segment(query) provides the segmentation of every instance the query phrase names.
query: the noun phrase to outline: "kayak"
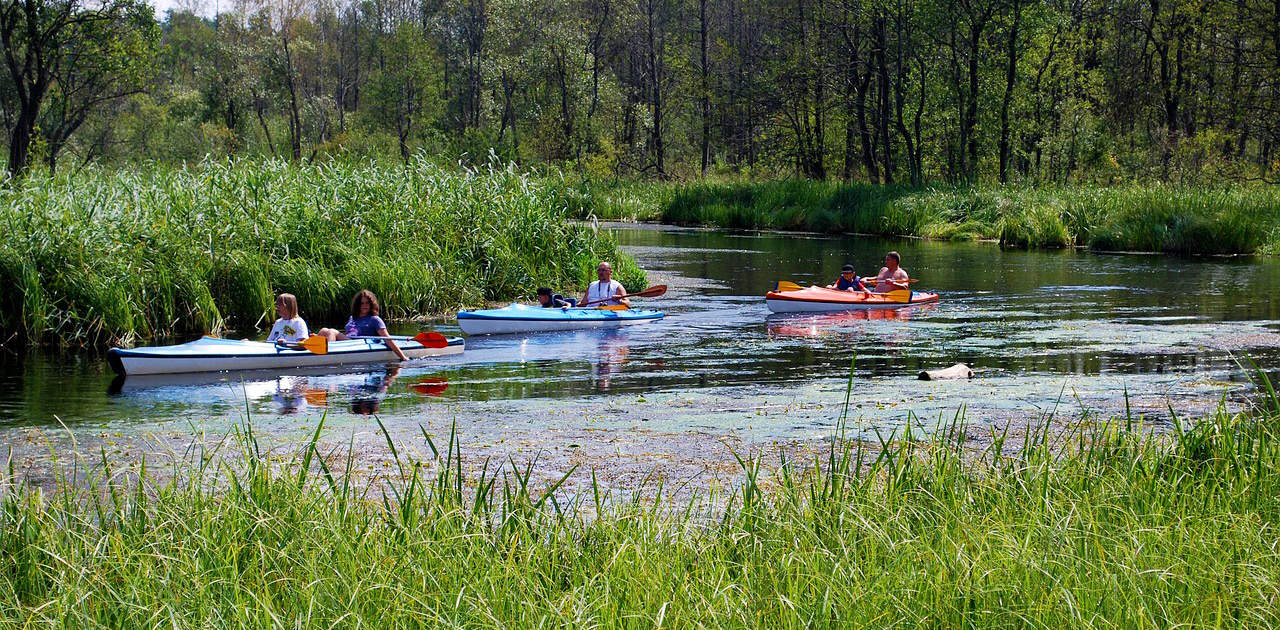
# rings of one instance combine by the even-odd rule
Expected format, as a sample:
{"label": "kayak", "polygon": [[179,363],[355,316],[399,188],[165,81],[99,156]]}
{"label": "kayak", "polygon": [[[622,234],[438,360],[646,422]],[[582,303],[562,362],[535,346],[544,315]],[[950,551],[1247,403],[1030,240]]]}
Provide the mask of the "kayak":
{"label": "kayak", "polygon": [[605,308],[545,308],[514,303],[504,308],[462,311],[457,314],[458,323],[463,332],[470,335],[526,333],[615,327],[650,322],[663,318],[665,313],[653,310],[627,309],[614,310]]}
{"label": "kayak", "polygon": [[769,292],[766,296],[766,302],[770,311],[777,313],[804,312],[822,312],[875,309],[894,309],[940,301],[938,294],[912,291],[908,302],[883,294],[842,291],[820,287],[809,287],[804,289],[781,292]]}
{"label": "kayak", "polygon": [[[205,337],[184,344],[127,349],[113,348],[108,351],[108,362],[116,373],[123,375],[156,374],[335,366],[339,365],[396,361],[398,357],[378,338],[362,338],[330,342],[327,354],[316,354],[304,349],[284,348],[271,343]],[[426,347],[410,337],[391,337],[408,358],[413,359],[462,353],[465,342],[460,338],[450,338],[445,348]]]}

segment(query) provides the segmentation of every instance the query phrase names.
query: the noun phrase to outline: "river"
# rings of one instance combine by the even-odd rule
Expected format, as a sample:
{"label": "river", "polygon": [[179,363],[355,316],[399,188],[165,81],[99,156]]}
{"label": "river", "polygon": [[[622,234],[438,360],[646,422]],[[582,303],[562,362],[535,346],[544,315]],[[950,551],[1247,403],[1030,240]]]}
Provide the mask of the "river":
{"label": "river", "polygon": [[[864,439],[899,431],[909,420],[926,429],[962,415],[974,434],[1050,417],[1064,420],[1130,414],[1158,428],[1170,426],[1172,415],[1194,417],[1224,404],[1237,409],[1252,386],[1241,361],[1253,360],[1274,375],[1280,364],[1280,265],[1268,259],[1206,259],[1061,251],[1007,251],[989,243],[955,243],[799,234],[743,234],[652,226],[610,225],[622,243],[650,273],[650,281],[672,286],[665,296],[644,302],[669,314],[663,321],[619,330],[470,338],[463,355],[335,373],[231,374],[115,379],[99,354],[5,353],[0,360],[0,435],[32,465],[52,448],[98,449],[125,458],[156,447],[181,453],[193,436],[215,436],[250,421],[258,434],[288,445],[307,435],[322,416],[336,445],[357,436],[358,450],[377,450],[374,414],[398,440],[456,429],[483,453],[547,452],[553,460],[627,469],[632,476],[669,464],[679,472],[718,453],[765,444],[819,442],[839,425]],[[890,248],[899,252],[918,289],[940,292],[941,303],[894,311],[781,316],[769,314],[761,297],[778,281],[831,282],[846,261],[870,275]],[[947,366],[960,360],[978,371],[973,380],[924,382],[914,379],[919,370]],[[435,329],[456,334],[452,321],[441,321]],[[418,324],[403,324],[397,332],[416,332]]]}

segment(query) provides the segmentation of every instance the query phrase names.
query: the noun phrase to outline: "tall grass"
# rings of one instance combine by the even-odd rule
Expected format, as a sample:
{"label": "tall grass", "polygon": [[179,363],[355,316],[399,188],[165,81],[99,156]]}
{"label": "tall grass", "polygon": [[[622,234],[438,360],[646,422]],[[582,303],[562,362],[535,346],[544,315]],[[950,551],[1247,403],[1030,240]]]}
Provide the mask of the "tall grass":
{"label": "tall grass", "polygon": [[644,275],[606,233],[574,221],[567,189],[548,178],[533,178],[507,170],[460,171],[443,169],[423,159],[404,166],[325,164],[294,165],[280,160],[211,162],[183,170],[164,167],[106,173],[99,170],[51,180],[32,178],[0,191],[0,330],[32,340],[96,343],[209,331],[228,325],[242,329],[269,320],[274,293],[286,291],[298,295],[303,315],[314,325],[341,324],[352,293],[365,287],[379,295],[390,316],[400,317],[531,295],[539,284],[569,289],[591,280],[597,260],[614,260],[620,281],[630,288],[643,286]]}
{"label": "tall grass", "polygon": [[333,626],[604,627],[665,626],[760,627],[925,625],[937,627],[1269,627],[1280,625],[1280,408],[1252,414],[1218,413],[1170,436],[1154,437],[1127,420],[1085,425],[1075,432],[1034,431],[1019,439],[998,432],[981,456],[962,445],[964,426],[949,427],[926,440],[906,433],[876,446],[836,439],[829,450],[804,466],[743,456],[741,488],[709,511],[648,493],[647,499],[614,497],[593,482],[571,497],[558,489],[567,477],[536,490],[530,468],[513,462],[465,468],[457,441],[427,442],[436,457],[420,462],[397,455],[389,477],[356,488],[348,470],[334,470],[313,437],[288,467],[271,464],[249,431],[238,435],[244,459],[239,465],[195,467],[168,482],[125,484],[108,481],[88,491],[38,492],[10,472],[0,512],[0,624],[81,627]]}
{"label": "tall grass", "polygon": [[696,183],[679,188],[660,214],[666,223],[748,229],[788,229],[827,232],[847,232],[957,240],[992,239],[1012,247],[1049,248],[1084,244],[1096,249],[1203,254],[1244,254],[1276,251],[1280,244],[1280,191],[1272,187],[1198,188],[1155,186],[1018,188],[1014,187],[929,188],[922,189],[792,180],[754,183]]}

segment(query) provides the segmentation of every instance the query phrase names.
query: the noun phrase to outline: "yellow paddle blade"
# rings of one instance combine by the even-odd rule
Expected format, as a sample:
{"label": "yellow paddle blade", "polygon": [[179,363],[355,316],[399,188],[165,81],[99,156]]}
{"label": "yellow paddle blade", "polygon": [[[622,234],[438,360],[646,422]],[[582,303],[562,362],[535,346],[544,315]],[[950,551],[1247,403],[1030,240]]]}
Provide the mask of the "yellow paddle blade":
{"label": "yellow paddle blade", "polygon": [[911,300],[912,291],[899,289],[881,294],[890,300],[896,302],[909,303]]}
{"label": "yellow paddle blade", "polygon": [[596,307],[597,310],[606,310],[619,311],[628,310],[629,307],[622,305],[610,305],[608,306],[604,306]]}
{"label": "yellow paddle blade", "polygon": [[780,292],[794,291],[803,289],[804,287],[796,283],[787,281],[778,281],[775,291]]}
{"label": "yellow paddle blade", "polygon": [[298,346],[315,354],[323,355],[328,353],[328,342],[327,338],[317,335],[312,335],[298,343]]}

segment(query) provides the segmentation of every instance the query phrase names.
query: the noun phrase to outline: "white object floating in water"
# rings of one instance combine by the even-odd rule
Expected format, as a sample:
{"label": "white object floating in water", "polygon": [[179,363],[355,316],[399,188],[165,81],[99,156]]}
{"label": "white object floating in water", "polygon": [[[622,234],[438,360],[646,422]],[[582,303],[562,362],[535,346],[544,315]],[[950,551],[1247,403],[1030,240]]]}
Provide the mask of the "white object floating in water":
{"label": "white object floating in water", "polygon": [[962,363],[957,363],[950,367],[941,369],[921,371],[918,376],[919,380],[967,379],[974,377],[974,371],[966,365]]}

